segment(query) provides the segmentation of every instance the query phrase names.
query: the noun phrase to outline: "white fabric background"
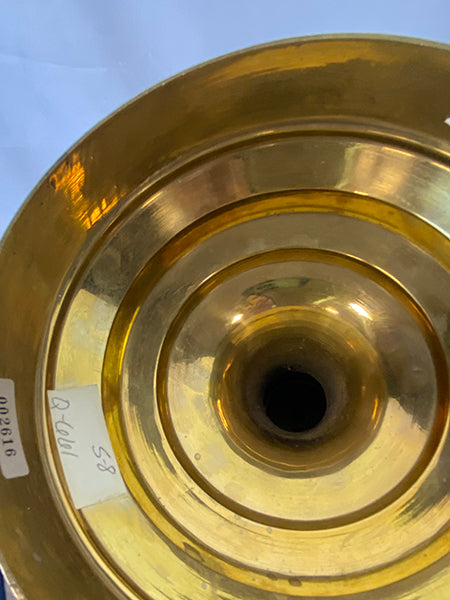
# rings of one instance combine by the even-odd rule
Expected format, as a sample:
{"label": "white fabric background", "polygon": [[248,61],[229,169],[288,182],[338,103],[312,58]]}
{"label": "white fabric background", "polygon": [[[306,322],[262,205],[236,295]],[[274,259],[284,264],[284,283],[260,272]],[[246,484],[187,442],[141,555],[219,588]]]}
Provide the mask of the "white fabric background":
{"label": "white fabric background", "polygon": [[85,132],[123,103],[157,82],[197,63],[242,47],[290,36],[343,32],[374,32],[421,37],[450,43],[450,0],[208,0],[16,0],[9,2],[2,0],[0,11],[0,235],[32,188],[57,159]]}

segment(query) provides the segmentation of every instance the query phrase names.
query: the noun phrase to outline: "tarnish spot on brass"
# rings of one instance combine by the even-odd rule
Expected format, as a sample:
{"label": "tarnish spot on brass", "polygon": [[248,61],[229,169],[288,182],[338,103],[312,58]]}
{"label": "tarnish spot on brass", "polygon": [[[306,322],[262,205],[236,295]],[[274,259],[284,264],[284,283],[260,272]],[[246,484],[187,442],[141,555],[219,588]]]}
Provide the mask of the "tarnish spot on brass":
{"label": "tarnish spot on brass", "polygon": [[183,544],[185,552],[192,558],[200,562],[204,562],[201,553],[194,547],[188,543],[184,542],[186,543]]}

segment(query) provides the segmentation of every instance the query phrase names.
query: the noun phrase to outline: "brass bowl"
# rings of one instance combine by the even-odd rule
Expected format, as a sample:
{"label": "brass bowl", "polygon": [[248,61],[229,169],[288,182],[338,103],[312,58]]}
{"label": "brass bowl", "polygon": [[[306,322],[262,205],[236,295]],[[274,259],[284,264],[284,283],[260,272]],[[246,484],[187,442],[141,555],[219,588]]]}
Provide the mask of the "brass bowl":
{"label": "brass bowl", "polygon": [[[366,600],[442,600],[449,597],[450,443],[449,439],[450,277],[450,48],[412,40],[371,36],[332,36],[281,41],[223,57],[166,81],[125,106],[82,139],[53,168],[32,193],[1,243],[0,331],[1,335],[0,376],[15,383],[18,422],[30,474],[1,481],[0,546],[5,572],[20,596],[28,599],[281,600],[288,597]],[[80,394],[86,385],[98,385],[109,435],[125,485],[120,495],[76,509],[63,471],[46,396],[47,389]],[[86,488],[98,484],[86,476]]]}

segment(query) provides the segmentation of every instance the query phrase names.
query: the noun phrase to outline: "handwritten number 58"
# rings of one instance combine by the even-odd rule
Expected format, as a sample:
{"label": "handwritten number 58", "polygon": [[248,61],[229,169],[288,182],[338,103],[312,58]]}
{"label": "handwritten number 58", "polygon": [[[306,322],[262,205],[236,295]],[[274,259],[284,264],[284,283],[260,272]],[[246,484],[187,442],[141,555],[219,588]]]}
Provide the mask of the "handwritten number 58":
{"label": "handwritten number 58", "polygon": [[104,472],[108,472],[112,474],[116,474],[116,469],[112,463],[111,465],[111,455],[101,446],[95,447],[97,446],[92,446],[92,451],[96,457],[100,461],[96,465],[99,471]]}

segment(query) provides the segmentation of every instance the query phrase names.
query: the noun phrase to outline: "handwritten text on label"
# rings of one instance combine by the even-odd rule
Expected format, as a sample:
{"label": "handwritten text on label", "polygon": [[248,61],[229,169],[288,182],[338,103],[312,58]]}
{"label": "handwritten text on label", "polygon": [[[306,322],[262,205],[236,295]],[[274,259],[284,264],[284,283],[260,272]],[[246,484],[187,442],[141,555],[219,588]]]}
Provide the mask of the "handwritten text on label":
{"label": "handwritten text on label", "polygon": [[110,441],[103,413],[98,386],[92,385],[64,390],[48,391],[49,406],[56,443],[69,489],[76,508],[84,508],[122,494],[126,491]]}

